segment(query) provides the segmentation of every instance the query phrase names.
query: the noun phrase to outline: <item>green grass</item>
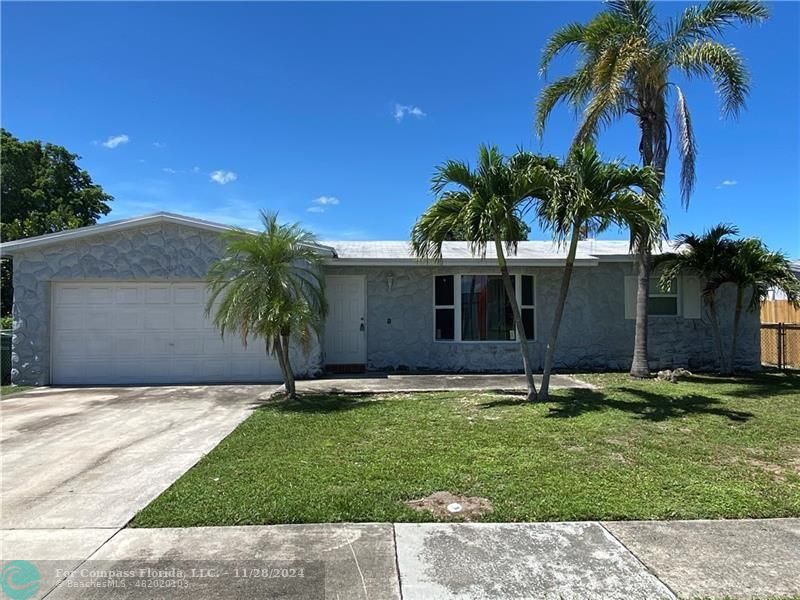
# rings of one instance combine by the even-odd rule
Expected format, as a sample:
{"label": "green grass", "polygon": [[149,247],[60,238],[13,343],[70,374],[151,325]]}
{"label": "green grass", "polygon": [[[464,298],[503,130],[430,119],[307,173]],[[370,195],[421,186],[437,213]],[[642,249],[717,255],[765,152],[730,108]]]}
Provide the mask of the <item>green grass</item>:
{"label": "green grass", "polygon": [[259,409],[203,459],[134,519],[135,527],[358,521],[423,521],[431,517],[408,509],[403,502],[441,490],[489,498],[495,509],[485,520],[500,521],[777,517],[800,516],[800,377],[775,374],[739,379],[699,377],[677,384],[655,381],[636,382],[621,374],[580,375],[600,390],[555,390],[552,403],[530,405],[517,396],[455,392],[434,394],[306,397],[296,402],[274,402]]}
{"label": "green grass", "polygon": [[5,397],[9,395],[21,392],[30,389],[30,386],[5,385],[7,386],[0,386],[0,397]]}

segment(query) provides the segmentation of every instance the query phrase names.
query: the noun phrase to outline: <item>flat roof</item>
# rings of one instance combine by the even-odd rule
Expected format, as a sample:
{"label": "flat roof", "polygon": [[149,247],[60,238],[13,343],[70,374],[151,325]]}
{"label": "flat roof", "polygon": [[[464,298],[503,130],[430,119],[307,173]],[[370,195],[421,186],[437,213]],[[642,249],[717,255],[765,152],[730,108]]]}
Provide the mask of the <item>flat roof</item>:
{"label": "flat roof", "polygon": [[[336,264],[426,264],[414,256],[410,242],[386,240],[372,241],[342,240],[325,240],[321,243],[335,249],[337,257],[329,262]],[[563,264],[567,255],[567,247],[550,241],[525,241],[518,243],[516,253],[507,253],[508,263],[516,265]],[[605,241],[587,240],[580,243],[576,256],[576,264],[596,264],[599,260],[607,258],[612,259],[630,260],[629,241]],[[495,263],[496,255],[494,245],[488,245],[484,256],[474,254],[467,241],[450,241],[443,244],[441,263],[448,264],[487,262]]]}
{"label": "flat roof", "polygon": [[[99,235],[106,235],[116,231],[158,223],[169,223],[211,231],[222,232],[232,230],[233,226],[168,212],[160,212],[151,214],[2,243],[0,249],[3,254],[10,255],[28,249]],[[393,240],[360,241],[356,240],[327,240],[319,242],[317,247],[328,256],[330,264],[355,265],[426,265],[432,262],[417,259],[413,254],[410,242]],[[555,265],[564,264],[567,253],[567,246],[550,240],[542,241],[531,240],[518,243],[516,253],[508,253],[507,258],[509,264],[517,266]],[[633,258],[628,240],[590,240],[580,241],[576,257],[576,265],[595,265],[601,261],[629,261]],[[444,242],[442,250],[442,260],[436,264],[456,265],[467,264],[495,263],[496,259],[494,245],[488,245],[484,256],[473,254],[469,243],[464,241]]]}

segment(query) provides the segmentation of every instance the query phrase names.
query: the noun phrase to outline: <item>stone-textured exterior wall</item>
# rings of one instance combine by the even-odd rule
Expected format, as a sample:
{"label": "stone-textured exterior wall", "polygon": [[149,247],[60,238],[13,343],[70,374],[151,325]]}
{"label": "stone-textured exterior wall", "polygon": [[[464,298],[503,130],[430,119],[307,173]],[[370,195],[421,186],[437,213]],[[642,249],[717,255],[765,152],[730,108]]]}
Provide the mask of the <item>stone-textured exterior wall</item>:
{"label": "stone-textured exterior wall", "polygon": [[[14,256],[14,327],[12,361],[12,380],[19,385],[48,385],[50,370],[50,305],[52,281],[201,281],[223,248],[217,232],[167,223],[132,228],[17,252]],[[437,342],[433,340],[433,275],[466,271],[441,267],[372,267],[326,266],[326,274],[365,274],[367,279],[367,344],[369,370],[430,370],[456,372],[519,371],[522,365],[516,342]],[[633,345],[634,321],[624,318],[624,277],[635,274],[630,263],[602,263],[596,267],[576,267],[556,351],[556,368],[578,370],[629,369]],[[651,317],[649,346],[652,369],[682,366],[698,371],[713,369],[717,364],[708,318],[696,319],[677,317]],[[530,343],[534,367],[540,371],[560,283],[561,267],[519,269],[515,272],[535,275],[536,339]],[[742,319],[739,350],[736,363],[740,369],[759,369],[760,363],[759,314],[745,312]],[[315,343],[307,356],[294,345],[292,361],[299,376],[318,373],[323,361],[320,345]],[[722,295],[720,309],[724,339],[729,339],[732,289]],[[387,289],[387,275],[393,275],[392,289]],[[489,272],[469,268],[470,272]]]}
{"label": "stone-textured exterior wall", "polygon": [[[378,370],[436,370],[458,372],[521,371],[522,365],[517,342],[438,342],[433,340],[433,275],[471,271],[442,267],[327,267],[326,272],[332,274],[350,274],[365,273],[367,278],[367,340],[368,368]],[[624,296],[624,277],[635,274],[631,263],[602,263],[596,267],[577,267],[574,272],[556,351],[556,368],[574,370],[628,370],[631,361],[634,333],[634,320],[625,319]],[[682,366],[699,371],[715,369],[716,359],[708,318],[686,320],[682,317],[650,317],[649,348],[651,368],[658,369]],[[535,316],[536,338],[530,345],[534,369],[542,369],[546,341],[552,321],[560,283],[561,267],[517,269],[513,272],[535,275]],[[737,362],[740,369],[755,370],[760,367],[759,317],[757,313],[743,313]],[[726,290],[721,299],[722,330],[726,340],[730,337],[731,324],[726,317],[732,313],[733,290]],[[387,277],[391,273],[393,281],[392,289],[388,290]]]}
{"label": "stone-textured exterior wall", "polygon": [[[113,280],[128,281],[203,280],[211,263],[219,257],[222,249],[219,233],[170,223],[162,223],[117,231],[22,251],[14,254],[14,324],[12,360],[12,382],[23,385],[46,385],[50,383],[50,317],[51,283],[55,281],[82,281]],[[298,375],[318,371],[321,364],[320,344],[314,344],[308,357],[293,346],[292,363]]]}

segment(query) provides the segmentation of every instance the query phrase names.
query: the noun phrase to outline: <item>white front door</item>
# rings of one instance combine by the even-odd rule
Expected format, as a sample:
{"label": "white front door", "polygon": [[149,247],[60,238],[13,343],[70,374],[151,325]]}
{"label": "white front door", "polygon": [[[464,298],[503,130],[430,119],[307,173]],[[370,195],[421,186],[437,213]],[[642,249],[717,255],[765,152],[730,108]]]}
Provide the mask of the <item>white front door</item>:
{"label": "white front door", "polygon": [[366,363],[366,288],[365,277],[360,275],[350,276],[331,275],[326,277],[326,294],[329,309],[325,329],[325,363],[331,365],[358,365]]}

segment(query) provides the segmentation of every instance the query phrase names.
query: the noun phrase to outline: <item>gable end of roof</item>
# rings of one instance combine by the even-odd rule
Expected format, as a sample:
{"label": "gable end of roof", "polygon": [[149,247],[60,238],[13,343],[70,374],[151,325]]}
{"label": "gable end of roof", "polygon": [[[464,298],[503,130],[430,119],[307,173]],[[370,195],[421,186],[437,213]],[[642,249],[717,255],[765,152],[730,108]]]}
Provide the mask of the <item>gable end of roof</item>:
{"label": "gable end of roof", "polygon": [[[155,224],[171,224],[208,231],[220,233],[233,230],[234,227],[201,219],[168,212],[158,212],[152,214],[88,226],[27,238],[0,243],[0,252],[4,255],[12,256],[16,253],[32,248],[41,247],[100,235],[104,235],[118,231]],[[336,256],[335,250],[329,246],[317,245],[320,250],[334,257]]]}

